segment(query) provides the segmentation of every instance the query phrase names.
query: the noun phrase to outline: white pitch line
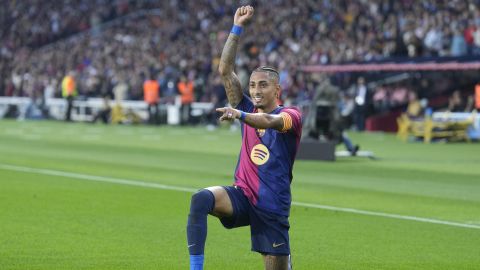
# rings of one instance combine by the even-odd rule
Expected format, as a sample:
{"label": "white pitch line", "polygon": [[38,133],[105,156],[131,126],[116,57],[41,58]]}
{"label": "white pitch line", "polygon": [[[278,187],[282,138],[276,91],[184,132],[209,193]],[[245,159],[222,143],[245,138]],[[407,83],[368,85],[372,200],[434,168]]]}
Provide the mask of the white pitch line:
{"label": "white pitch line", "polygon": [[364,215],[385,217],[390,218],[398,219],[415,221],[429,223],[439,224],[467,228],[480,229],[479,225],[468,224],[449,221],[439,220],[435,219],[418,217],[393,214],[363,210],[356,209],[350,208],[345,208],[332,206],[315,204],[309,203],[296,202],[292,202],[292,205],[314,208],[322,209],[326,210],[337,211],[352,213]]}
{"label": "white pitch line", "polygon": [[[90,181],[102,182],[116,184],[153,188],[186,192],[195,192],[199,189],[167,185],[157,183],[140,181],[128,179],[117,178],[83,174],[45,169],[32,168],[5,164],[0,164],[0,169],[21,172],[67,177]],[[320,209],[358,214],[363,215],[376,216],[403,220],[407,220],[428,223],[445,225],[459,227],[475,229],[480,229],[480,225],[467,224],[463,223],[426,218],[393,214],[348,208],[338,207],[318,204],[298,202],[293,201],[292,205],[296,206]]]}
{"label": "white pitch line", "polygon": [[24,167],[5,164],[0,164],[0,169],[3,169],[12,171],[32,173],[65,177],[69,177],[79,179],[91,181],[102,182],[117,184],[145,187],[169,190],[188,192],[196,192],[197,190],[192,188],[173,186],[165,185],[157,183],[149,182],[145,182],[127,179],[116,178],[83,174],[52,170],[47,169],[43,169]]}

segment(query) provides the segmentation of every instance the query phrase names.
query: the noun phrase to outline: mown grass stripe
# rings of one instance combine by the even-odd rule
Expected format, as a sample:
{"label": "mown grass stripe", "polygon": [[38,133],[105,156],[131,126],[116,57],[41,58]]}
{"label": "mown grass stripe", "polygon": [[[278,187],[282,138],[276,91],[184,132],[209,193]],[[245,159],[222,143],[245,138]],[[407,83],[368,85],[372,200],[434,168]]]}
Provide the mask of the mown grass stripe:
{"label": "mown grass stripe", "polygon": [[[198,189],[185,187],[160,184],[159,183],[147,182],[130,179],[126,179],[110,177],[92,175],[46,169],[34,168],[4,164],[0,164],[0,169],[21,172],[74,178],[83,180],[109,183],[159,189],[186,192],[194,192]],[[472,224],[468,224],[450,221],[440,220],[429,218],[386,213],[363,210],[351,208],[345,208],[311,203],[297,202],[293,201],[292,205],[296,206],[343,212],[372,216],[376,216],[395,219],[406,220],[435,224],[474,229],[480,229],[480,226]]]}

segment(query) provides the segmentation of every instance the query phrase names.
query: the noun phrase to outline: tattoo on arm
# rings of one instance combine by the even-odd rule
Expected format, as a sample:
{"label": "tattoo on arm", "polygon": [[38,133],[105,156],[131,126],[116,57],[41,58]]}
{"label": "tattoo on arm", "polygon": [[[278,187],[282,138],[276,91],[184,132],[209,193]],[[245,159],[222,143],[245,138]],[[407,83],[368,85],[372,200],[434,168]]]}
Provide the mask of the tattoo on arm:
{"label": "tattoo on arm", "polygon": [[228,100],[231,105],[231,106],[235,108],[240,102],[243,96],[243,95],[240,82],[237,76],[234,72],[231,72],[231,74],[226,76],[222,76],[222,81],[223,81],[227,96]]}
{"label": "tattoo on arm", "polygon": [[228,100],[232,107],[236,107],[241,100],[243,95],[240,82],[237,75],[234,72],[234,68],[235,58],[239,40],[239,36],[232,34],[230,34],[223,49],[221,57],[219,66],[219,70],[226,92]]}
{"label": "tattoo on arm", "polygon": [[271,128],[280,131],[283,129],[284,125],[282,117],[278,115],[271,115],[264,113],[248,113],[245,119],[245,123],[250,126],[256,128],[264,129]]}

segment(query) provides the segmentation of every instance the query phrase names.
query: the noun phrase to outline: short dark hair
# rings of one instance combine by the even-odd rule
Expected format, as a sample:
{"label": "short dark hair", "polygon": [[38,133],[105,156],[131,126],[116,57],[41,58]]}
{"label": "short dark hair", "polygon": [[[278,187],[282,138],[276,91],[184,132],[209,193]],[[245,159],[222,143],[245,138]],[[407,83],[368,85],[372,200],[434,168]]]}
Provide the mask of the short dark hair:
{"label": "short dark hair", "polygon": [[279,73],[275,68],[268,66],[262,66],[257,68],[252,72],[263,72],[267,73],[269,78],[277,82],[279,81]]}

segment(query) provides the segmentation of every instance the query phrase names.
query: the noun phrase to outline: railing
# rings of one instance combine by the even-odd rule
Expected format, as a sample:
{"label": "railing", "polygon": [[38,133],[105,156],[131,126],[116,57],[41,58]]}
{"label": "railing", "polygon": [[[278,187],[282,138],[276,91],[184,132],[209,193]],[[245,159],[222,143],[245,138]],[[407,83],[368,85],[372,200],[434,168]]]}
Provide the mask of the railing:
{"label": "railing", "polygon": [[[100,98],[90,98],[86,100],[75,100],[73,104],[73,108],[71,117],[73,121],[91,121],[96,113],[100,111],[104,106],[104,100]],[[0,97],[0,118],[4,116],[5,113],[10,105],[16,105],[18,109],[21,118],[25,118],[28,107],[32,105],[32,99],[27,97]],[[60,120],[64,119],[67,106],[66,99],[56,98],[45,100],[45,108],[47,108],[49,116],[54,119]],[[147,105],[144,101],[136,101],[126,100],[121,102],[121,106],[124,111],[130,110],[134,112],[143,120],[147,120],[148,116]],[[178,102],[175,104],[160,104],[159,109],[167,114],[167,124],[175,125],[180,123],[180,105]],[[201,116],[210,112],[213,108],[213,103],[195,102],[192,105],[191,116]],[[115,101],[111,101],[109,106],[113,107],[117,105]]]}

